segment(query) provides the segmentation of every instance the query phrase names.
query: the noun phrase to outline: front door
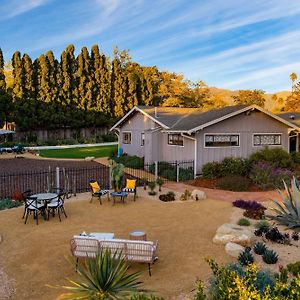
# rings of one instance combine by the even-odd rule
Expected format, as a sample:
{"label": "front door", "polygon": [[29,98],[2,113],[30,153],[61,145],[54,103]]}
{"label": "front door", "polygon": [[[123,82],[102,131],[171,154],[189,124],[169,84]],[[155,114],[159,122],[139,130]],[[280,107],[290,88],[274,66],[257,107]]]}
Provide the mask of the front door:
{"label": "front door", "polygon": [[299,137],[298,132],[294,131],[291,131],[289,135],[289,153],[297,152],[300,150],[298,149],[299,145],[298,141]]}

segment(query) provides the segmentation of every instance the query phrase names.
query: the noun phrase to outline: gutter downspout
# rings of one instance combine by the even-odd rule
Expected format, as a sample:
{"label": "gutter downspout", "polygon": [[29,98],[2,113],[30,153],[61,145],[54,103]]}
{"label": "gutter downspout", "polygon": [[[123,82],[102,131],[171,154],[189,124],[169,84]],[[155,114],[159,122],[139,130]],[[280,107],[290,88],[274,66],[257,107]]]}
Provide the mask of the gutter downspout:
{"label": "gutter downspout", "polygon": [[113,131],[115,135],[116,134],[118,138],[118,143],[117,156],[119,154],[120,142],[120,129],[119,128],[115,128]]}
{"label": "gutter downspout", "polygon": [[194,140],[195,143],[194,144],[195,148],[194,146],[194,179],[196,178],[197,172],[197,139],[190,136],[184,135],[182,132],[181,135],[182,136],[189,139]]}

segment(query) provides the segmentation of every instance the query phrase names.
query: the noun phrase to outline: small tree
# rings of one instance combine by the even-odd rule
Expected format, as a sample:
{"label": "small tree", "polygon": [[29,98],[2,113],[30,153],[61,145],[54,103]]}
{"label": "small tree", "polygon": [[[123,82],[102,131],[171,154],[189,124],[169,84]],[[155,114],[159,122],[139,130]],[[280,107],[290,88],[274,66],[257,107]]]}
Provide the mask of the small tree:
{"label": "small tree", "polygon": [[164,183],[164,180],[163,179],[159,177],[160,178],[157,178],[156,182],[159,187],[159,191],[161,191],[161,188]]}
{"label": "small tree", "polygon": [[149,193],[147,194],[152,195],[156,195],[156,192],[154,190],[156,186],[156,182],[154,181],[150,182],[149,181],[148,185],[150,189]]}

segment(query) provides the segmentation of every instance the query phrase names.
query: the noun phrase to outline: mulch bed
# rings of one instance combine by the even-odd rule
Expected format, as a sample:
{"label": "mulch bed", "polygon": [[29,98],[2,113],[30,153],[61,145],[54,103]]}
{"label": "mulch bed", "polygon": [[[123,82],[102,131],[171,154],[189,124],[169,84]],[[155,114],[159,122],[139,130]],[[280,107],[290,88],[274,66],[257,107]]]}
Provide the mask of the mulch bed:
{"label": "mulch bed", "polygon": [[[217,186],[218,182],[220,179],[221,178],[215,179],[211,179],[197,178],[197,179],[190,181],[189,184],[194,186],[207,188],[212,189],[219,189]],[[256,192],[265,191],[267,190],[263,190],[256,185],[254,184],[252,184],[249,189],[248,191],[251,192]],[[273,189],[268,189],[271,190]]]}

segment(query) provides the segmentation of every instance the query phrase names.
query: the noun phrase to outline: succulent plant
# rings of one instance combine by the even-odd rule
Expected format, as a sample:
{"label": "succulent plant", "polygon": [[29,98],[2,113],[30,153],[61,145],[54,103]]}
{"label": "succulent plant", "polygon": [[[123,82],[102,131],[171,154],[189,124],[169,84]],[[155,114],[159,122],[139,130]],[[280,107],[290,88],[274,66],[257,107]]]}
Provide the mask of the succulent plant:
{"label": "succulent plant", "polygon": [[124,165],[122,164],[116,163],[115,161],[111,160],[109,161],[110,169],[110,177],[112,186],[114,187],[116,191],[119,191],[121,188],[124,178]]}
{"label": "succulent plant", "polygon": [[297,232],[293,232],[292,234],[292,238],[294,241],[298,241],[299,239],[299,233]]}
{"label": "succulent plant", "polygon": [[253,249],[255,253],[259,255],[263,255],[267,249],[266,245],[264,243],[258,242],[254,245]]}
{"label": "succulent plant", "polygon": [[254,258],[250,250],[249,249],[245,249],[243,252],[241,252],[238,258],[239,263],[243,266],[245,266],[250,264],[254,262]]}
{"label": "succulent plant", "polygon": [[262,257],[264,262],[268,264],[275,264],[278,260],[278,255],[275,251],[271,250],[266,250],[263,255]]}
{"label": "succulent plant", "polygon": [[159,177],[160,178],[157,178],[156,182],[159,187],[159,191],[161,191],[161,188],[164,183],[164,180],[163,179]]}
{"label": "succulent plant", "polygon": [[265,216],[265,208],[259,208],[255,210],[248,210],[244,211],[243,216],[247,217],[247,218],[259,220],[264,218]]}
{"label": "succulent plant", "polygon": [[238,225],[243,226],[250,226],[250,223],[248,219],[244,218],[240,218],[237,223]]}
{"label": "succulent plant", "polygon": [[254,211],[260,209],[266,209],[263,205],[256,201],[248,201],[240,199],[233,202],[233,206],[243,209],[248,210]]}
{"label": "succulent plant", "polygon": [[260,220],[255,223],[255,228],[259,229],[263,228],[268,229],[270,226],[269,222],[266,220]]}
{"label": "succulent plant", "polygon": [[277,221],[279,223],[288,227],[296,230],[300,230],[300,193],[299,184],[295,177],[291,181],[291,185],[290,189],[284,181],[284,185],[286,194],[283,194],[279,189],[278,192],[282,201],[280,202],[276,200],[272,200],[276,207],[270,209],[276,214],[268,216],[273,220]]}

